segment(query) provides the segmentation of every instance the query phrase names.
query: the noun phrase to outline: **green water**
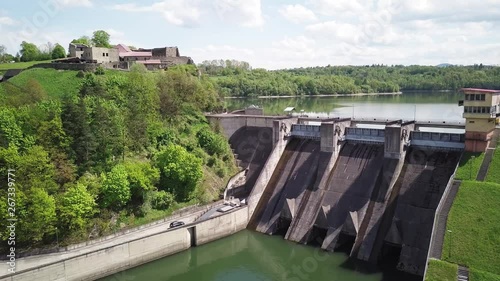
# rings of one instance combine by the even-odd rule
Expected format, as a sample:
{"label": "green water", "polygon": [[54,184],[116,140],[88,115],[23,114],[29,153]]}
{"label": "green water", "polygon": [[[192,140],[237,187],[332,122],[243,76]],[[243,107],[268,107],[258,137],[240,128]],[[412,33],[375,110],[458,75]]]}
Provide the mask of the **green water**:
{"label": "green water", "polygon": [[370,268],[363,264],[350,262],[346,253],[327,253],[315,247],[301,245],[284,240],[281,236],[269,236],[245,230],[234,235],[208,244],[192,248],[188,250],[108,277],[100,280],[113,281],[144,280],[151,281],[165,281],[169,280],[182,281],[194,281],[198,280],[209,281],[300,281],[320,281],[324,280],[335,281],[389,281],[403,280],[407,281],[422,280],[418,277],[394,271],[394,264],[386,264],[387,269]]}
{"label": "green water", "polygon": [[430,121],[446,121],[463,122],[462,114],[464,108],[458,106],[458,101],[462,98],[460,94],[452,92],[442,92],[436,93],[429,92],[425,93],[405,93],[401,95],[371,96],[334,97],[298,98],[262,99],[226,99],[226,106],[230,111],[244,108],[251,105],[256,105],[264,108],[264,113],[271,115],[283,114],[285,108],[290,106],[295,107],[299,113],[302,109],[307,114],[336,117],[377,118],[381,118]]}

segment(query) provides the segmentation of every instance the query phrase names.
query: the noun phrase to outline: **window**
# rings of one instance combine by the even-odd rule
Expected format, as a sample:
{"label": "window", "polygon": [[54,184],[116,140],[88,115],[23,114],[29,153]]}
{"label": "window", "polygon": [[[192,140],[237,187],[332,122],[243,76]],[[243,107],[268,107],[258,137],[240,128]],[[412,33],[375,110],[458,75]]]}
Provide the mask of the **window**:
{"label": "window", "polygon": [[465,100],[470,100],[470,94],[466,94],[465,96]]}
{"label": "window", "polygon": [[103,56],[104,58],[105,54],[104,52],[102,56]]}
{"label": "window", "polygon": [[106,57],[110,56],[109,55],[109,53],[106,53]]}
{"label": "window", "polygon": [[469,121],[469,123],[475,123],[475,121]]}
{"label": "window", "polygon": [[485,94],[482,94],[480,95],[481,99],[479,100],[484,101],[485,101]]}

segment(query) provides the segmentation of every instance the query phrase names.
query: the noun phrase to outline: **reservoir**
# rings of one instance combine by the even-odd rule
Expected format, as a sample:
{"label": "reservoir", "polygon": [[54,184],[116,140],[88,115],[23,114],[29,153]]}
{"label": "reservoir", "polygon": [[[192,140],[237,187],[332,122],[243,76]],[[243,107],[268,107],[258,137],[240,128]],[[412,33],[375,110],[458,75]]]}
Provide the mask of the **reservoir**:
{"label": "reservoir", "polygon": [[395,269],[396,260],[391,260],[388,254],[387,262],[379,267],[371,266],[363,263],[350,261],[347,253],[352,245],[346,244],[345,249],[340,248],[338,252],[330,253],[313,246],[306,246],[284,240],[281,235],[271,236],[245,230],[232,236],[185,251],[102,279],[100,281],[126,281],[131,280],[166,281],[170,280],[181,281],[192,281],[196,280],[211,281],[296,281],[300,280],[307,281],[394,281],[398,280],[413,281],[421,280],[422,278],[400,272]]}
{"label": "reservoir", "polygon": [[332,97],[313,97],[291,98],[272,98],[252,99],[248,98],[242,99],[226,99],[226,105],[229,111],[240,109],[253,105],[259,106],[264,108],[264,114],[273,115],[283,114],[283,110],[287,107],[295,107],[297,112],[304,110],[304,114],[316,116],[324,116],[348,118],[363,118],[398,119],[424,121],[442,121],[465,122],[462,117],[463,111],[463,107],[458,107],[458,100],[463,99],[463,95],[455,92],[428,92],[420,93],[405,93],[398,95],[360,96]]}

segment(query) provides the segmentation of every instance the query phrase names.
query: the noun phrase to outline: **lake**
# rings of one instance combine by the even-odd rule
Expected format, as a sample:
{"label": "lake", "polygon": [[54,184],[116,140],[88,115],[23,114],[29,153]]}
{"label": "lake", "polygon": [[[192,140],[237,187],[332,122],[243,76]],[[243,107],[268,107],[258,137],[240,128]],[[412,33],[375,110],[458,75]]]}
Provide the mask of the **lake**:
{"label": "lake", "polygon": [[283,114],[283,110],[287,107],[295,107],[297,112],[304,110],[304,114],[311,116],[347,117],[364,118],[416,120],[419,121],[441,121],[460,122],[464,125],[464,119],[462,118],[463,108],[458,106],[458,100],[463,99],[459,93],[453,92],[428,92],[424,93],[404,93],[400,95],[364,96],[332,97],[277,98],[271,99],[226,99],[226,105],[229,111],[240,109],[253,105],[259,106],[264,108],[264,113],[270,115],[276,115]]}

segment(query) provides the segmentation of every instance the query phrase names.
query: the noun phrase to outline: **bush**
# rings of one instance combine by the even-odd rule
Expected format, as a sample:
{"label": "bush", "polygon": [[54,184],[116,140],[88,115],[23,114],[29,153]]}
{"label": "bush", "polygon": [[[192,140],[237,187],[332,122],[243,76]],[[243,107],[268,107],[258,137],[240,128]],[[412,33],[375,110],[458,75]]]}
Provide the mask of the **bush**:
{"label": "bush", "polygon": [[98,66],[95,71],[95,74],[98,75],[104,75],[105,73],[105,71],[103,67],[102,66]]}
{"label": "bush", "polygon": [[76,77],[79,78],[84,78],[85,76],[85,72],[81,70],[77,73]]}
{"label": "bush", "polygon": [[152,193],[152,206],[154,209],[161,210],[165,210],[169,208],[174,202],[174,197],[171,193],[164,191],[156,191]]}
{"label": "bush", "polygon": [[208,154],[212,155],[216,154],[221,155],[225,154],[229,149],[228,142],[222,136],[212,132],[210,128],[206,127],[199,131],[196,135],[199,144]]}

